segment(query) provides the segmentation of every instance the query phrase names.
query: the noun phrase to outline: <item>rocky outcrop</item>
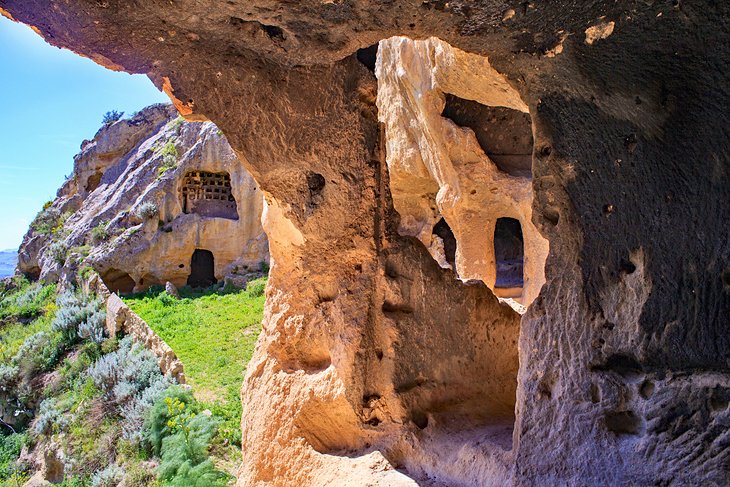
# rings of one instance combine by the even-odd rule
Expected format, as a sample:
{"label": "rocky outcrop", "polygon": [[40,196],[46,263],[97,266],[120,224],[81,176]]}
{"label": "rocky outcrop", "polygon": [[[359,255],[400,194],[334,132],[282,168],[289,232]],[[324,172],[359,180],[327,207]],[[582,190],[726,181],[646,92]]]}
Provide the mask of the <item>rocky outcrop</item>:
{"label": "rocky outcrop", "polygon": [[[496,287],[498,262],[494,250],[495,227],[499,218],[514,218],[520,223],[524,240],[522,290],[511,296],[527,306],[535,299],[545,281],[544,268],[549,246],[532,222],[532,202],[531,161],[532,147],[530,119],[520,116],[529,111],[519,94],[489,63],[486,57],[465,53],[435,38],[416,42],[402,36],[381,41],[375,73],[378,78],[378,117],[385,125],[388,171],[393,204],[400,217],[399,234],[418,237],[444,267],[450,267],[443,240],[433,229],[444,218],[455,239],[455,270],[462,279],[480,279],[494,291]],[[482,117],[482,131],[490,136],[490,147],[480,145],[473,129],[460,126],[445,116],[448,95],[487,107],[503,107],[507,110],[488,112],[466,106],[463,111],[472,110]],[[503,139],[519,137],[519,128],[510,123],[515,116],[501,114],[515,112],[529,135],[526,151],[527,163],[523,172],[498,166],[491,158],[514,161],[519,154],[508,154]],[[498,154],[489,156],[493,147]],[[462,113],[460,119],[468,118]]]}
{"label": "rocky outcrop", "polygon": [[[82,265],[91,265],[113,291],[128,292],[171,282],[179,287],[187,284],[191,276],[202,272],[201,285],[207,285],[226,276],[244,275],[259,268],[268,258],[268,244],[260,223],[263,197],[249,173],[241,166],[220,130],[211,123],[188,123],[178,117],[171,106],[154,105],[128,118],[103,126],[91,141],[84,141],[81,152],[75,157],[74,172],[59,191],[56,200],[41,212],[21,244],[18,271],[50,280],[66,277]],[[209,252],[208,260],[201,263],[193,255],[205,251]],[[38,222],[47,222],[44,229]]]}
{"label": "rocky outcrop", "polygon": [[[263,220],[273,255],[264,328],[244,384],[243,463],[238,482],[240,486],[281,485],[726,485],[730,455],[725,432],[729,417],[730,287],[728,132],[728,6],[721,2],[541,2],[523,3],[450,1],[236,2],[121,3],[42,0],[0,0],[0,11],[34,26],[49,42],[72,49],[109,67],[147,73],[187,118],[214,120],[267,197]],[[541,241],[530,233],[528,220],[549,244],[543,285],[522,318],[492,294],[488,247],[480,254],[484,264],[463,258],[490,244],[492,218],[508,214],[468,204],[491,187],[496,205],[514,191],[519,195],[511,217],[520,221],[524,244]],[[517,128],[521,115],[531,117],[531,183],[519,183],[501,173],[523,179],[519,157],[509,162],[490,143],[484,119],[494,115]],[[386,41],[409,51],[413,64],[396,52],[381,67],[403,65],[402,72],[373,74],[376,42],[403,35],[415,40],[436,37],[474,58],[435,42]],[[466,283],[438,264],[438,239],[423,247],[437,214],[458,240],[450,265],[445,224],[437,229],[447,264],[479,281]],[[509,103],[486,99],[484,77],[520,95]],[[454,79],[435,78],[425,70],[455,74],[438,62],[445,58],[468,60]],[[424,138],[402,143],[418,153],[402,153],[387,130],[392,119],[398,134]],[[380,104],[379,80],[392,91],[388,107]],[[399,119],[397,103],[417,116]],[[411,203],[421,193],[434,207]],[[444,95],[445,115],[454,125],[437,117]],[[474,182],[461,168],[474,164]],[[432,106],[406,98],[423,96]]]}

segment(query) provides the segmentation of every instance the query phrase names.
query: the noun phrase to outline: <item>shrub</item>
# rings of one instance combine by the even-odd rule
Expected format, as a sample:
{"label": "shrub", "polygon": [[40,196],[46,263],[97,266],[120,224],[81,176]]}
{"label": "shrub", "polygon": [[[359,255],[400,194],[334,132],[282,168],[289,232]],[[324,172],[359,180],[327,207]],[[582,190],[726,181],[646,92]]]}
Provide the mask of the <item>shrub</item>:
{"label": "shrub", "polygon": [[41,403],[35,421],[34,430],[37,435],[48,435],[54,432],[63,430],[68,424],[67,420],[59,409],[55,398],[46,398]]}
{"label": "shrub", "polygon": [[103,117],[102,123],[106,126],[111,124],[121,119],[124,114],[124,112],[119,112],[115,110],[111,110],[111,111],[106,112]]}
{"label": "shrub", "polygon": [[92,267],[88,265],[83,265],[79,270],[78,274],[81,279],[85,281],[89,279],[91,275],[94,271],[93,267]]}
{"label": "shrub", "polygon": [[31,284],[24,278],[15,278],[14,282],[17,288],[7,293],[0,299],[0,320],[12,317],[19,319],[30,319],[36,317],[45,311],[47,306],[52,302],[51,299],[55,293],[56,285],[44,285],[39,282]]}
{"label": "shrub", "polygon": [[[9,434],[0,433],[0,481],[4,480],[8,480],[16,474],[17,466],[14,464],[19,457],[23,446],[27,440],[27,435],[15,433]],[[15,485],[9,482],[2,485]],[[23,482],[19,482],[18,485],[22,485]]]}
{"label": "shrub", "polygon": [[266,284],[266,278],[260,278],[249,282],[246,288],[246,292],[252,297],[259,297],[264,295]]}
{"label": "shrub", "polygon": [[123,424],[123,437],[128,440],[139,443],[143,440],[143,435],[145,419],[151,407],[166,394],[168,389],[176,383],[170,377],[161,375],[140,393],[137,394],[129,401],[120,408],[120,413],[125,420]]}
{"label": "shrub", "polygon": [[91,478],[91,487],[117,487],[122,481],[124,477],[124,470],[116,464],[112,464],[103,469],[93,474]]}
{"label": "shrub", "polygon": [[129,336],[120,340],[118,350],[103,356],[89,369],[89,375],[96,386],[105,393],[107,400],[115,404],[121,410],[146,389],[162,379],[157,358],[153,353],[136,343]]}
{"label": "shrub", "polygon": [[196,414],[188,397],[181,398],[168,395],[154,406],[153,414],[166,410],[162,415],[158,416],[158,421],[163,416],[167,416],[166,431],[161,431],[162,440],[161,445],[161,461],[158,472],[161,479],[174,486],[225,486],[228,479],[226,474],[216,470],[208,455],[208,451],[212,437],[216,434],[217,422],[204,414]]}
{"label": "shrub", "polygon": [[157,206],[155,203],[147,201],[138,206],[135,211],[135,215],[139,218],[143,220],[148,220],[153,218],[157,215],[159,211]]}
{"label": "shrub", "polygon": [[268,275],[270,268],[270,267],[269,263],[264,260],[262,260],[259,265],[260,265],[260,268],[261,272],[267,275]]}
{"label": "shrub", "polygon": [[167,142],[159,152],[162,156],[162,162],[158,170],[158,176],[162,176],[166,171],[176,166],[179,154],[173,140],[168,140]]}
{"label": "shrub", "polygon": [[92,243],[97,244],[104,242],[108,239],[110,235],[107,228],[108,224],[108,221],[102,221],[91,230],[90,234]]}
{"label": "shrub", "polygon": [[62,266],[65,264],[68,254],[68,248],[66,244],[57,240],[56,242],[52,242],[48,249],[48,251],[53,261]]}
{"label": "shrub", "polygon": [[185,122],[185,120],[182,116],[178,116],[176,119],[171,122],[171,126],[175,131],[178,135],[182,126]]}
{"label": "shrub", "polygon": [[46,332],[38,332],[25,340],[12,360],[18,367],[21,379],[28,379],[37,373],[48,369],[53,363],[55,358],[60,354],[55,351],[57,344],[52,335]]}
{"label": "shrub", "polygon": [[4,392],[11,391],[14,387],[18,380],[19,376],[19,369],[17,365],[9,364],[0,364],[0,391]]}
{"label": "shrub", "polygon": [[53,330],[59,332],[62,336],[65,344],[69,346],[77,342],[79,338],[87,339],[99,344],[103,341],[103,336],[105,328],[106,314],[102,308],[103,302],[99,299],[90,299],[68,291],[60,295],[57,300],[58,312],[51,325]]}
{"label": "shrub", "polygon": [[59,332],[62,336],[66,344],[70,345],[77,341],[79,325],[86,320],[91,313],[93,311],[87,307],[78,296],[71,292],[67,291],[59,296],[57,300],[57,305],[59,309],[51,325],[52,330]]}
{"label": "shrub", "polygon": [[[137,443],[141,441],[146,414],[156,401],[163,397],[169,387],[175,383],[172,379],[161,374],[157,359],[151,352],[133,341],[131,337],[127,336],[119,340],[119,348],[103,356],[87,370],[94,385],[104,393],[105,400],[125,419],[122,426],[123,437]],[[107,341],[101,348],[106,348]]]}
{"label": "shrub", "polygon": [[151,448],[153,454],[157,456],[161,455],[162,443],[164,438],[173,434],[172,423],[173,417],[178,413],[171,410],[169,406],[170,402],[178,405],[182,404],[187,412],[196,412],[197,404],[191,392],[178,386],[172,386],[166,392],[163,397],[155,402],[145,421],[145,439],[147,443]]}
{"label": "shrub", "polygon": [[57,226],[61,216],[60,210],[52,207],[46,207],[44,204],[44,209],[40,212],[37,215],[30,226],[36,233],[43,235],[50,235]]}
{"label": "shrub", "polygon": [[88,316],[85,321],[78,325],[78,335],[83,339],[91,340],[93,342],[100,345],[104,340],[104,336],[106,320],[106,311],[97,309]]}

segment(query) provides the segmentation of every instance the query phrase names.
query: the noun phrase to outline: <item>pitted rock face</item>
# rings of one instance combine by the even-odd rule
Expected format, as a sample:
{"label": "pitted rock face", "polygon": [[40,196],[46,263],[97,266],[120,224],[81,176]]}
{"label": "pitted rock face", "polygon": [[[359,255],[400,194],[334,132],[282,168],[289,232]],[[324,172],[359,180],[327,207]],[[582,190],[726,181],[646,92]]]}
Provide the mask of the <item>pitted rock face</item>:
{"label": "pitted rock face", "polygon": [[[727,407],[730,303],[726,277],[730,269],[728,138],[730,35],[725,25],[730,9],[724,2],[542,2],[524,3],[449,1],[242,2],[180,1],[173,4],[34,0],[0,0],[2,11],[37,28],[46,39],[115,68],[147,73],[188,118],[212,120],[220,127],[267,197],[264,222],[273,255],[264,328],[244,384],[243,461],[238,485],[507,485],[726,484],[730,454],[721,436],[730,413]],[[389,166],[393,134],[376,122],[400,107],[379,107],[382,98],[372,71],[372,51],[356,53],[394,35],[423,40],[432,36],[474,57],[440,85],[483,74],[484,59],[504,79],[498,85],[513,92],[510,107],[531,116],[533,146],[531,196],[517,215],[527,244],[531,227],[549,242],[544,284],[521,320],[481,283],[464,284],[438,265],[423,246],[434,227],[407,216],[429,205],[405,205],[396,187],[433,195],[454,236],[486,230],[456,210],[468,182],[479,193],[483,180],[465,181],[449,169],[450,154],[424,166],[444,172],[436,177],[416,164],[407,179]],[[402,81],[399,92],[419,95],[411,81],[427,79],[428,59],[389,76]],[[489,156],[465,127],[453,125],[454,150]],[[410,125],[391,124],[401,134],[428,132],[431,120],[403,117]],[[441,98],[431,91],[422,112],[442,118]],[[444,153],[443,145],[402,142],[428,155]],[[479,97],[446,91],[459,98],[494,107]],[[462,254],[454,258],[456,268],[475,265]],[[398,234],[404,228],[418,229],[419,240]],[[514,419],[502,414],[514,405]]]}
{"label": "pitted rock face", "polygon": [[[433,239],[435,225],[443,218],[456,239],[455,270],[462,279],[479,279],[501,295],[512,298],[528,306],[536,297],[545,281],[544,268],[549,246],[532,222],[532,200],[531,165],[514,175],[497,165],[493,159],[508,156],[506,136],[532,161],[531,139],[504,117],[478,132],[490,132],[491,157],[485,151],[486,143],[480,144],[472,129],[456,125],[453,120],[442,116],[447,108],[456,119],[468,123],[469,118],[477,119],[486,111],[479,107],[502,107],[521,114],[528,108],[505,78],[493,69],[486,58],[458,50],[437,39],[418,41],[397,37],[381,41],[375,73],[378,78],[378,116],[385,126],[387,158],[394,208],[401,217],[399,233],[419,238],[439,262],[447,259],[439,253],[442,244]],[[497,288],[497,268],[500,264],[495,256],[494,238],[497,221],[503,217],[515,218],[524,230],[524,275],[520,286],[507,293]],[[448,96],[473,100],[470,105],[463,103],[459,111],[446,106]]]}
{"label": "pitted rock face", "polygon": [[[85,141],[75,160],[73,176],[62,187],[52,205],[43,212],[59,214],[57,226],[51,233],[31,230],[26,236],[20,250],[19,270],[26,273],[35,270],[44,279],[62,278],[78,267],[91,264],[112,291],[127,293],[170,282],[177,286],[185,285],[195,270],[195,252],[213,252],[212,267],[204,279],[194,278],[192,283],[209,285],[226,277],[258,271],[262,261],[268,261],[268,245],[260,220],[264,197],[250,175],[240,163],[220,131],[211,123],[188,123],[178,117],[171,106],[155,105],[141,111],[129,120],[121,120],[101,128],[92,141]],[[66,253],[59,256],[53,250],[59,247]]]}

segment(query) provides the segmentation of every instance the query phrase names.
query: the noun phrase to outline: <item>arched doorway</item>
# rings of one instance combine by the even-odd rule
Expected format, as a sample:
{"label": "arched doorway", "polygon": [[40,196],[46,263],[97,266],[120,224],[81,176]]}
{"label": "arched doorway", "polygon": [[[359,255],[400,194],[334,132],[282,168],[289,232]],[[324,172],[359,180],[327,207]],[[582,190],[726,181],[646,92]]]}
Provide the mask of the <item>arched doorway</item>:
{"label": "arched doorway", "polygon": [[206,287],[210,286],[216,282],[214,267],[214,257],[211,251],[203,249],[196,249],[191,258],[191,272],[186,283],[192,287]]}

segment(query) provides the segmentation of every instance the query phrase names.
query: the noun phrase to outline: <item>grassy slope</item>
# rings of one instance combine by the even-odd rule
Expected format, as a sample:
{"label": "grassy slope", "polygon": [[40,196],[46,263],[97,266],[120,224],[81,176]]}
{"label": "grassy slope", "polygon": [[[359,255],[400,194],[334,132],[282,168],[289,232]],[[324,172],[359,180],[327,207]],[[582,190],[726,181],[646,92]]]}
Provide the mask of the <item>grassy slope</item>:
{"label": "grassy slope", "polygon": [[181,299],[177,300],[158,289],[125,298],[125,302],[172,348],[183,363],[187,381],[192,387],[194,396],[217,417],[223,420],[219,430],[222,437],[228,440],[228,447],[212,450],[217,466],[231,473],[235,472],[240,460],[240,443],[241,439],[240,422],[242,412],[239,393],[246,366],[252,355],[255,343],[260,332],[265,298],[264,289],[266,277],[251,282],[245,291],[214,291],[194,292],[186,288],[180,289]]}
{"label": "grassy slope", "polygon": [[153,328],[156,333],[171,346],[184,365],[186,377],[198,399],[204,401],[220,400],[225,402],[231,398],[230,390],[237,399],[244,369],[251,357],[256,340],[260,332],[265,297],[259,294],[256,286],[250,286],[248,291],[225,292],[183,293],[181,300],[172,300],[165,293],[154,292],[141,294],[124,299],[128,305]]}

